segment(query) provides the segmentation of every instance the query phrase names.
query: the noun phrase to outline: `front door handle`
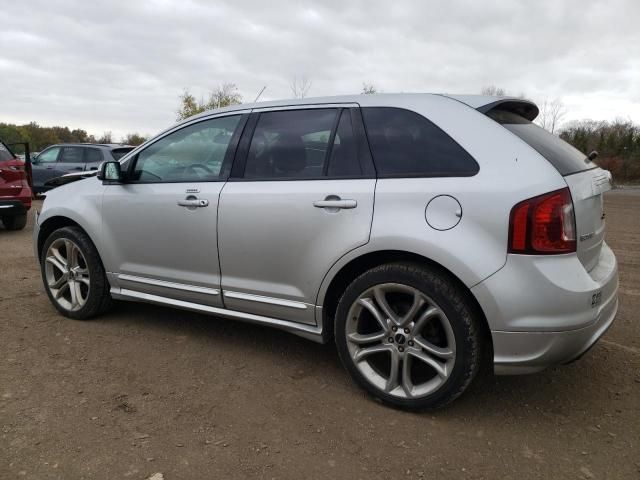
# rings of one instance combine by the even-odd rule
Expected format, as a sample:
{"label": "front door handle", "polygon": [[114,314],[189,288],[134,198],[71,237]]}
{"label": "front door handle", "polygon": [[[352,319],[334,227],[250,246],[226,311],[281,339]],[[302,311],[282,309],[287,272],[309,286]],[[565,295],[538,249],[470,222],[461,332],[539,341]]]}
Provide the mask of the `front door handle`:
{"label": "front door handle", "polygon": [[338,196],[334,195],[329,195],[323,200],[313,202],[314,207],[319,208],[324,208],[332,210],[337,209],[352,209],[357,207],[357,201],[352,199],[342,199]]}
{"label": "front door handle", "polygon": [[205,199],[193,199],[187,198],[189,199],[180,200],[176,203],[180,206],[194,208],[202,207],[206,207],[209,205],[209,201]]}

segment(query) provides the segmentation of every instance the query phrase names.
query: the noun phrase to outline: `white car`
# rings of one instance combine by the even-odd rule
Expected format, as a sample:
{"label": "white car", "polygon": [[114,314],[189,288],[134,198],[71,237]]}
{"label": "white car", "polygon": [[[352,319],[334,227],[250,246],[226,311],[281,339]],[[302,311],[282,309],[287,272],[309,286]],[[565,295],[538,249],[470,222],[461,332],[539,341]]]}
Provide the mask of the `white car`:
{"label": "white car", "polygon": [[406,408],[436,408],[453,400],[468,387],[482,362],[491,362],[497,374],[528,373],[573,360],[583,354],[612,324],[617,310],[617,262],[604,240],[603,192],[610,188],[611,176],[591,162],[590,158],[532,123],[539,109],[527,100],[500,97],[400,94],[321,98],[242,105],[207,112],[171,127],[118,161],[105,163],[97,176],[60,186],[48,194],[34,228],[35,247],[46,290],[54,306],[69,318],[88,319],[108,309],[112,299],[148,302],[277,327],[319,342],[335,341],[342,361],[356,382],[385,403]]}

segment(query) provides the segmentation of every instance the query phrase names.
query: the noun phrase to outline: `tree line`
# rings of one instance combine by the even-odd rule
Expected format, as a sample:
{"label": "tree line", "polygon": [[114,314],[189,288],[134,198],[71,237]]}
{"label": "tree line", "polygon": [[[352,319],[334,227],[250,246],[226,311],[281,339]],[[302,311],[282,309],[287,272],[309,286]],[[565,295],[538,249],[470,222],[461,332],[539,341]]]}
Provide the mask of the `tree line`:
{"label": "tree line", "polygon": [[[130,133],[119,139],[116,139],[111,132],[105,132],[99,137],[89,134],[84,129],[74,129],[72,130],[67,127],[57,126],[49,127],[41,126],[34,122],[28,124],[20,125],[5,123],[0,123],[0,139],[7,144],[22,142],[28,142],[32,152],[40,151],[52,144],[65,143],[119,143],[131,145],[138,145],[146,141],[145,137],[137,133]],[[11,148],[17,153],[24,153],[22,146],[16,146]]]}

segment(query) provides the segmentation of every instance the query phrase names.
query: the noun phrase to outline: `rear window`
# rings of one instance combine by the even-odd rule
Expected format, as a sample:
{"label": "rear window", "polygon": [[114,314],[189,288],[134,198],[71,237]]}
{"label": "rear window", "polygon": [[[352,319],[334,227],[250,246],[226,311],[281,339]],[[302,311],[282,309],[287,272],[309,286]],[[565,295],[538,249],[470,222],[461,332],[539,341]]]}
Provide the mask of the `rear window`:
{"label": "rear window", "polygon": [[0,161],[5,161],[14,160],[14,156],[13,155],[5,145],[1,142],[0,143]]}
{"label": "rear window", "polygon": [[545,130],[519,115],[508,111],[500,110],[491,110],[487,115],[524,141],[549,161],[558,171],[563,176],[594,168],[595,164],[588,160],[587,156],[557,136]]}
{"label": "rear window", "polygon": [[362,113],[367,133],[378,175],[382,177],[401,177],[405,176],[422,177],[473,176],[480,170],[477,162],[464,149],[442,130],[426,118],[414,112],[404,109],[388,107],[364,107]]}
{"label": "rear window", "polygon": [[118,148],[111,150],[111,154],[115,160],[118,160],[128,153],[134,149],[134,147],[125,147],[123,148]]}

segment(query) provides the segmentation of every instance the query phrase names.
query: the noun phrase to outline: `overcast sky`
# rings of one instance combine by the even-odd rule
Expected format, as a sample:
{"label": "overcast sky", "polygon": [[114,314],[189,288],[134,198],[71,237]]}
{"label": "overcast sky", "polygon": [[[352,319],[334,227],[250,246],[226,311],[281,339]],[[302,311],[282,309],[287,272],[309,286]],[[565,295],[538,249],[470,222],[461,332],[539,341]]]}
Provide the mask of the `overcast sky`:
{"label": "overcast sky", "polygon": [[305,75],[312,81],[310,97],[361,92],[363,82],[374,84],[380,91],[478,93],[484,85],[494,84],[538,102],[560,96],[567,107],[567,120],[585,118],[601,119],[628,118],[640,122],[640,0],[465,1],[461,2],[414,0],[371,1],[187,0],[110,0],[101,2],[65,0],[0,0],[0,121],[18,123],[35,121],[42,125],[64,125],[98,134],[111,130],[117,139],[127,131],[151,135],[175,121],[179,95],[186,87],[199,98],[220,83],[234,82],[249,103],[266,84],[262,100],[292,97],[289,85],[293,77]]}

